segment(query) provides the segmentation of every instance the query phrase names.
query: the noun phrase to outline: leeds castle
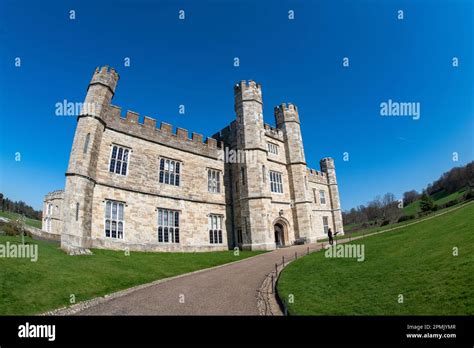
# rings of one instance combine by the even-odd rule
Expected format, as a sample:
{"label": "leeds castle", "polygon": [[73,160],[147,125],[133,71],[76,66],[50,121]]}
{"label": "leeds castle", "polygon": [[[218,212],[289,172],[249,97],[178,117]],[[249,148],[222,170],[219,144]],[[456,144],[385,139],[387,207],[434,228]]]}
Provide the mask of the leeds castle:
{"label": "leeds castle", "polygon": [[122,117],[120,108],[111,104],[120,77],[113,68],[103,67],[95,71],[88,87],[83,109],[78,118],[63,190],[52,192],[45,197],[43,213],[43,231],[60,235],[62,249],[71,254],[89,253],[89,248],[123,249],[145,251],[203,251],[226,250],[232,248],[269,250],[298,243],[310,243],[324,237],[330,227],[335,232],[343,233],[341,210],[333,158],[323,158],[320,162],[320,171],[308,168],[303,147],[298,110],[294,104],[282,104],[274,108],[275,126],[264,123],[261,85],[251,81],[243,81],[234,86],[235,113],[236,119],[219,132],[204,140],[202,135],[179,128],[174,131],[172,126],[162,121],[158,129],[156,120],[145,116],[141,123],[137,113],[129,111]]}

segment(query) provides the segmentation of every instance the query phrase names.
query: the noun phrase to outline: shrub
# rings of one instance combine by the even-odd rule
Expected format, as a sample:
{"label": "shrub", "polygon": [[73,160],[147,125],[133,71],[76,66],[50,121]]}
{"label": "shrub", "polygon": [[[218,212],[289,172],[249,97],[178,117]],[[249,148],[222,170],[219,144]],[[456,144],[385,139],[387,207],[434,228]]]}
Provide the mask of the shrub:
{"label": "shrub", "polygon": [[31,233],[30,233],[23,228],[23,225],[21,221],[17,220],[11,220],[10,222],[4,223],[0,225],[0,228],[6,235],[11,236],[18,236],[22,235],[29,236],[31,237]]}
{"label": "shrub", "polygon": [[398,220],[397,222],[401,222],[410,220],[415,218],[415,215],[402,215]]}
{"label": "shrub", "polygon": [[19,230],[15,224],[11,223],[6,223],[1,226],[1,227],[4,233],[8,236],[15,236],[19,235],[21,230]]}
{"label": "shrub", "polygon": [[458,199],[454,199],[454,200],[449,201],[443,205],[447,208],[448,207],[450,207],[455,205],[460,202],[459,201]]}
{"label": "shrub", "polygon": [[433,211],[435,205],[432,197],[425,193],[424,192],[420,200],[420,207],[423,212],[426,212]]}
{"label": "shrub", "polygon": [[465,192],[464,197],[465,200],[469,200],[474,198],[474,192],[470,186],[469,189]]}

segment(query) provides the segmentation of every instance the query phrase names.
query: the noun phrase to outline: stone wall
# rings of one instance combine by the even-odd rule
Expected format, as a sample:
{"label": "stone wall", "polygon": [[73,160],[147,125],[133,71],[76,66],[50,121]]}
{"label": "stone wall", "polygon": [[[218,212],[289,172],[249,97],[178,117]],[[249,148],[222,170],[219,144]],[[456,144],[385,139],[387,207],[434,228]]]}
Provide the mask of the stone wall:
{"label": "stone wall", "polygon": [[[63,210],[64,194],[64,190],[59,190],[48,193],[45,197],[43,204],[43,209],[42,230],[46,232],[54,234],[59,236],[62,232],[63,225],[62,222],[63,218],[62,216]],[[50,214],[47,207],[51,206],[51,212]],[[50,231],[48,229],[50,225]]]}

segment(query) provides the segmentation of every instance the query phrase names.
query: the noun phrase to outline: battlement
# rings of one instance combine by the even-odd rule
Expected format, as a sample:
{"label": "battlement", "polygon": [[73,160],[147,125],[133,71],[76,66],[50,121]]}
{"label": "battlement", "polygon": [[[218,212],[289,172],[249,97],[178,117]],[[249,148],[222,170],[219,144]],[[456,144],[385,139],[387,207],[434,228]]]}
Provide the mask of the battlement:
{"label": "battlement", "polygon": [[140,117],[138,113],[128,110],[123,118],[121,114],[122,109],[118,106],[110,105],[106,116],[107,127],[113,130],[117,131],[168,146],[169,146],[195,153],[214,157],[218,157],[218,151],[223,148],[223,143],[211,137],[207,137],[203,143],[203,135],[193,132],[190,139],[188,129],[177,127],[174,132],[171,124],[162,121],[157,129],[157,120],[144,115],[143,124],[139,122]]}
{"label": "battlement", "polygon": [[63,199],[64,197],[64,190],[56,190],[51,192],[50,192],[45,195],[44,201],[49,201],[55,199]]}
{"label": "battlement", "polygon": [[327,157],[320,160],[320,162],[321,170],[327,173],[327,170],[330,169],[335,169],[334,159],[330,157]]}
{"label": "battlement", "polygon": [[242,80],[234,86],[234,92],[235,104],[236,106],[244,101],[256,101],[262,104],[262,93],[261,84],[254,82],[256,81],[250,80],[248,81]]}
{"label": "battlement", "polygon": [[114,94],[119,78],[119,76],[115,69],[108,66],[101,67],[97,67],[92,77],[89,87],[98,84],[103,85],[109,88]]}
{"label": "battlement", "polygon": [[318,183],[327,184],[327,173],[310,168],[307,168],[308,178],[310,182],[314,182]]}
{"label": "battlement", "polygon": [[227,126],[220,131],[213,135],[212,137],[218,140],[219,141],[223,141],[225,145],[225,146],[229,146],[232,147],[236,145],[237,126],[237,122],[234,120]]}
{"label": "battlement", "polygon": [[295,122],[299,123],[299,116],[297,106],[291,103],[287,104],[283,103],[274,108],[274,112],[275,120],[277,127],[277,128],[281,128],[284,122]]}
{"label": "battlement", "polygon": [[265,134],[268,136],[275,139],[282,141],[284,141],[284,138],[282,130],[278,128],[274,127],[273,127],[269,124],[266,123],[264,124]]}

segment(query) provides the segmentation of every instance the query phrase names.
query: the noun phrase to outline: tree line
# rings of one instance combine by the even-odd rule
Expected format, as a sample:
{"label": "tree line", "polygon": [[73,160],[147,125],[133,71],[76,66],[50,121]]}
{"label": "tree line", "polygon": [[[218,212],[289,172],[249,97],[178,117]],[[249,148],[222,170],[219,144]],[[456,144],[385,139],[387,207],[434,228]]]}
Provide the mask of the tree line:
{"label": "tree line", "polygon": [[13,201],[7,198],[0,192],[0,208],[2,212],[6,211],[20,214],[32,219],[42,220],[42,211],[38,211],[33,208],[22,201]]}
{"label": "tree line", "polygon": [[397,200],[393,193],[387,193],[382,196],[377,196],[366,205],[361,205],[343,213],[343,217],[344,225],[354,224],[367,226],[368,225],[383,225],[412,218],[412,216],[404,217],[402,208],[412,203],[417,200],[420,200],[420,207],[423,212],[436,210],[438,207],[431,196],[439,192],[443,192],[443,195],[448,195],[458,191],[464,188],[468,188],[464,198],[472,198],[474,185],[474,161],[473,161],[464,166],[456,167],[441,175],[440,178],[429,184],[420,193],[415,190],[405,191],[401,200]]}

